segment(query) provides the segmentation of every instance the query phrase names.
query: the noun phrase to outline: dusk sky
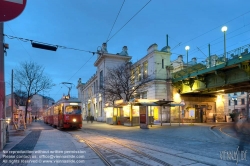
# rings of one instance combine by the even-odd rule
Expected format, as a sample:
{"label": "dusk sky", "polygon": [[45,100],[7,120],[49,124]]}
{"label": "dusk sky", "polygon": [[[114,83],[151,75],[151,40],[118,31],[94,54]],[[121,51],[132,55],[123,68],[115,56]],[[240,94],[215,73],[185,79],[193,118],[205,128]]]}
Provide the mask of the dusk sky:
{"label": "dusk sky", "polygon": [[[199,61],[203,61],[208,55],[208,44],[211,43],[211,54],[223,55],[223,33],[220,28],[225,25],[229,28],[226,34],[227,51],[243,46],[250,43],[250,0],[150,0],[121,0],[27,0],[27,4],[25,9],[21,15],[14,19],[4,23],[4,34],[59,46],[65,46],[65,49],[58,48],[56,52],[32,48],[31,43],[15,39],[11,39],[5,36],[5,43],[9,44],[9,48],[5,57],[5,72],[6,94],[10,94],[11,90],[10,82],[11,78],[11,70],[16,68],[20,62],[29,61],[34,61],[45,67],[46,74],[50,76],[56,85],[51,89],[40,94],[59,100],[63,94],[67,94],[67,88],[60,82],[71,82],[76,86],[72,88],[71,96],[77,97],[77,92],[76,87],[78,79],[82,77],[82,82],[88,81],[93,74],[97,71],[93,64],[97,56],[87,51],[96,52],[97,48],[107,41],[108,37],[111,38],[108,42],[108,52],[116,54],[122,51],[122,47],[126,45],[130,56],[132,56],[132,62],[135,62],[147,54],[147,50],[150,45],[154,43],[158,43],[158,50],[166,46],[166,36],[168,33],[169,39],[169,44],[172,53],[171,60],[175,60],[179,54],[184,55],[184,61],[186,61],[186,55],[185,46],[190,45],[189,60],[195,56]],[[115,24],[114,22],[124,1],[124,4]],[[109,36],[113,23],[114,25],[113,30]],[[140,10],[141,10],[135,17],[134,15]]]}

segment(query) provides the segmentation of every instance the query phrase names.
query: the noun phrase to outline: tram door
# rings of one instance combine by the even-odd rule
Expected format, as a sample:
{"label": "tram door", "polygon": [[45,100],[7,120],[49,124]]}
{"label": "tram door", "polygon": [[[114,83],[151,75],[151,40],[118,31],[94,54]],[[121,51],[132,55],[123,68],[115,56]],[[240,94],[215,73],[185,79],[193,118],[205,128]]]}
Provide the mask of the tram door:
{"label": "tram door", "polygon": [[58,125],[59,127],[63,127],[63,104],[61,104],[59,105],[58,116]]}

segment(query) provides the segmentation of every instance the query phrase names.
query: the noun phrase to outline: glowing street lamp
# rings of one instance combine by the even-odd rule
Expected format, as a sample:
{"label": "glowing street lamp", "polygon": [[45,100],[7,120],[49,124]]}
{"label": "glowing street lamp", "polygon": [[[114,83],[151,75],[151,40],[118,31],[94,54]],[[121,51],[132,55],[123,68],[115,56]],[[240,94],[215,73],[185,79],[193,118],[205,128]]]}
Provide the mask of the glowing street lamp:
{"label": "glowing street lamp", "polygon": [[222,32],[224,32],[224,58],[226,62],[226,35],[227,27],[225,26],[224,25],[221,29]]}
{"label": "glowing street lamp", "polygon": [[188,66],[188,50],[191,48],[188,46],[186,46],[185,49],[187,53],[187,68]]}

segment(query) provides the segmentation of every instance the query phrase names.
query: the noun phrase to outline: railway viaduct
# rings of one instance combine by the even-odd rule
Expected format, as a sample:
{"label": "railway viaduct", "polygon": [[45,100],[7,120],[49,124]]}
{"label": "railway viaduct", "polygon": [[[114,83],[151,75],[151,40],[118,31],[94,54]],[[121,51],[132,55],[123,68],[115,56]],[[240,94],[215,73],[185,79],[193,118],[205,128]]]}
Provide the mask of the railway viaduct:
{"label": "railway viaduct", "polygon": [[[250,81],[250,52],[247,51],[250,49],[250,44],[249,44],[233,50],[226,53],[226,56],[222,55],[214,57],[210,56],[207,59],[207,64],[205,65],[201,63],[196,64],[191,66],[191,65],[181,70],[170,75],[172,83],[173,91],[172,95],[174,101],[178,103],[178,102],[185,101],[185,105],[182,109],[187,111],[188,114],[188,108],[195,108],[196,122],[204,122],[204,118],[202,118],[205,114],[207,121],[211,121],[215,114],[219,121],[225,121],[225,116],[228,112],[227,105],[228,107],[228,99],[223,97],[225,93],[226,94],[236,92],[247,92],[247,99],[246,104],[247,106],[245,114],[250,118],[249,111],[249,103]],[[167,66],[167,70],[171,70],[171,66]]]}

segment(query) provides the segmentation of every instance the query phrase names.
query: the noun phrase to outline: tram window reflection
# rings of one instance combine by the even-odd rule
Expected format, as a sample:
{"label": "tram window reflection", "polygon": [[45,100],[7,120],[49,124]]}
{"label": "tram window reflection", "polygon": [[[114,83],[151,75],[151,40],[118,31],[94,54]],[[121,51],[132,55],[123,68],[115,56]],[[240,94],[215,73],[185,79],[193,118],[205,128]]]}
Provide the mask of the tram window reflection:
{"label": "tram window reflection", "polygon": [[81,107],[79,106],[66,106],[65,113],[68,114],[81,114]]}

